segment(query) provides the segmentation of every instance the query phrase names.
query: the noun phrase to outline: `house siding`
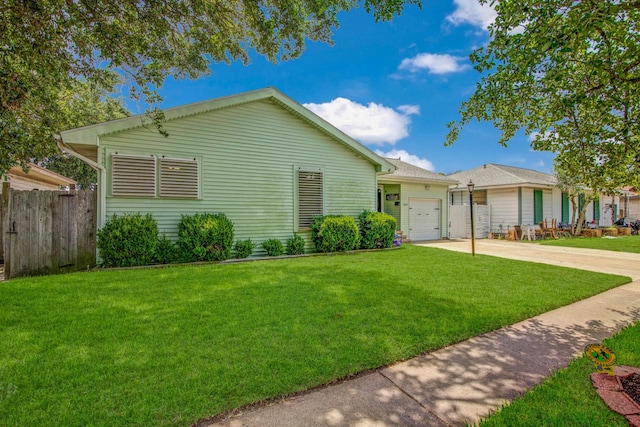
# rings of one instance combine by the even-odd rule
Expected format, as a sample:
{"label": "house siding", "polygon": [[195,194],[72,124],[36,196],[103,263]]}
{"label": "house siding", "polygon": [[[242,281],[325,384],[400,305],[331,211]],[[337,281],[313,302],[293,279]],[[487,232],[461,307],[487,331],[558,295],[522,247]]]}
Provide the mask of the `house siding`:
{"label": "house siding", "polygon": [[60,185],[52,184],[36,180],[31,179],[24,177],[14,176],[10,175],[8,180],[5,179],[4,181],[0,182],[0,193],[2,193],[2,182],[9,182],[12,189],[15,190],[25,191],[36,190],[51,190],[56,191],[60,189]]}
{"label": "house siding", "polygon": [[128,212],[152,213],[158,222],[159,229],[172,239],[177,239],[177,225],[182,214],[193,214],[199,212],[224,213],[234,222],[236,239],[252,238],[256,243],[274,237],[284,241],[296,232],[295,173],[296,168],[322,171],[324,182],[324,214],[344,214],[356,217],[363,209],[375,210],[376,192],[376,175],[374,165],[337,141],[278,105],[264,100],[187,117],[165,123],[164,128],[170,136],[166,138],[153,129],[140,128],[101,137],[102,163],[109,163],[111,153],[164,156],[174,158],[198,159],[200,167],[200,199],[186,199],[127,197],[112,197],[110,188],[111,176],[107,174],[106,216]]}
{"label": "house siding", "polygon": [[491,211],[491,230],[499,230],[501,224],[506,231],[507,226],[512,227],[518,224],[518,188],[507,188],[509,189],[491,190],[488,191],[488,201]]}
{"label": "house siding", "polygon": [[522,188],[522,204],[521,208],[522,216],[522,223],[525,225],[530,225],[534,223],[534,190],[531,188]]}

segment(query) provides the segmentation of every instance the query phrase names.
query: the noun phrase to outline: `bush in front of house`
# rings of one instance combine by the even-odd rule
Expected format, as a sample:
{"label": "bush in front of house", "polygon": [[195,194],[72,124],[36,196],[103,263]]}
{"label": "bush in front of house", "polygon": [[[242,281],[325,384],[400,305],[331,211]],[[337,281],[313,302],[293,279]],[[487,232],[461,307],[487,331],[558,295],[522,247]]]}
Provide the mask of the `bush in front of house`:
{"label": "bush in front of house", "polygon": [[393,216],[386,213],[365,210],[359,215],[360,247],[363,249],[389,248],[392,246],[397,225],[397,221]]}
{"label": "bush in front of house", "polygon": [[177,246],[170,240],[166,236],[163,232],[162,235],[158,240],[154,257],[154,262],[158,264],[167,264],[178,261],[180,258],[179,252]]}
{"label": "bush in front of house", "polygon": [[298,235],[294,235],[287,240],[286,245],[286,255],[301,255],[305,253],[305,242],[304,238]]}
{"label": "bush in front of house", "polygon": [[216,214],[206,213],[197,213],[193,215],[182,215],[181,219],[178,225],[178,239],[177,244],[182,258],[186,261],[218,261],[225,260],[230,258],[234,240],[234,229],[233,222],[227,218],[225,214],[221,213]]}
{"label": "bush in front of house", "polygon": [[236,241],[234,248],[235,256],[236,259],[244,259],[248,257],[252,254],[255,249],[256,245],[257,244],[249,239],[244,240],[240,240]]}
{"label": "bush in front of house", "polygon": [[360,239],[358,227],[354,218],[349,216],[326,215],[328,216],[315,216],[311,225],[312,239],[318,252],[333,252],[354,250],[358,248]]}
{"label": "bush in front of house", "polygon": [[262,242],[262,246],[268,256],[278,256],[282,254],[284,250],[284,246],[280,240],[275,238],[273,239],[269,239]]}
{"label": "bush in front of house", "polygon": [[100,251],[103,267],[122,267],[146,265],[153,263],[158,242],[158,229],[157,222],[149,212],[144,216],[140,213],[127,213],[121,216],[115,214],[107,220],[103,228],[97,231],[97,246]]}

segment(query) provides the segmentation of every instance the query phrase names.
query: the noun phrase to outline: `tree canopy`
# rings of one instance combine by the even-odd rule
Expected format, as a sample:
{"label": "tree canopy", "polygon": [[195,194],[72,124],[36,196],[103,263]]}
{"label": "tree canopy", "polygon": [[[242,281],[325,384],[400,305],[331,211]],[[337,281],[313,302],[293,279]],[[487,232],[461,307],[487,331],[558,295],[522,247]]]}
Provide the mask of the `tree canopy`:
{"label": "tree canopy", "polygon": [[[0,140],[4,152],[0,159],[0,176],[12,166],[52,155],[55,150],[52,136],[63,129],[65,114],[58,101],[80,81],[90,84],[103,95],[113,92],[117,85],[124,82],[130,96],[156,106],[160,99],[156,91],[170,75],[176,78],[195,78],[208,74],[213,63],[249,62],[251,50],[273,61],[294,59],[303,52],[306,39],[330,43],[333,29],[339,26],[338,13],[363,5],[378,20],[386,20],[401,12],[406,4],[420,5],[420,0],[243,0],[230,1],[210,0],[83,0],[69,1],[55,0],[21,1],[4,0],[0,4],[3,24],[0,28]],[[162,118],[156,107],[151,107],[148,116],[158,126]]]}
{"label": "tree canopy", "polygon": [[494,24],[489,28],[490,38],[488,45],[473,52],[471,58],[476,70],[484,74],[470,99],[461,105],[459,121],[450,123],[447,144],[453,143],[463,127],[473,119],[491,121],[501,132],[499,143],[505,145],[520,130],[533,137],[532,148],[557,153],[556,167],[567,173],[580,169],[584,185],[594,190],[607,192],[622,185],[637,184],[640,176],[640,122],[639,118],[640,96],[640,2],[625,0],[615,1],[599,0],[568,1],[564,0],[501,0],[492,3],[498,15]]}
{"label": "tree canopy", "polygon": [[[56,110],[60,113],[57,122],[60,129],[70,129],[125,117],[130,115],[122,103],[122,98],[105,96],[100,88],[86,82],[76,81],[71,85],[70,89],[60,90],[56,104]],[[92,167],[79,159],[64,153],[56,152],[39,160],[38,164],[77,181],[81,189],[88,189],[97,183],[97,173]]]}

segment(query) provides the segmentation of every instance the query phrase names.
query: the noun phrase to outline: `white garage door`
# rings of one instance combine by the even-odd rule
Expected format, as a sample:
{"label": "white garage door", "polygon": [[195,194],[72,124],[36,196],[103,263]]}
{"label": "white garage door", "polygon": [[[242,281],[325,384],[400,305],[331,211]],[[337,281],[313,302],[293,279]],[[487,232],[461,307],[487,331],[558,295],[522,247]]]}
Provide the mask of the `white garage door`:
{"label": "white garage door", "polygon": [[408,238],[415,241],[420,240],[436,240],[441,238],[441,232],[440,228],[441,224],[441,220],[440,199],[423,199],[409,198],[409,231]]}

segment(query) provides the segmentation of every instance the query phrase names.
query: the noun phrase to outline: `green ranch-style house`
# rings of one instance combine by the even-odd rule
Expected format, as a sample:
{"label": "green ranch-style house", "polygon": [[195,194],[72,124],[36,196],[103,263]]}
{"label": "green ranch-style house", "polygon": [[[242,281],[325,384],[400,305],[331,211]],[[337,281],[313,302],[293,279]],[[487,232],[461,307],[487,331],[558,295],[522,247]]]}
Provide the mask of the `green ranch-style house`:
{"label": "green ranch-style house", "polygon": [[[177,225],[182,215],[200,212],[224,213],[234,222],[236,239],[250,238],[257,243],[270,238],[287,239],[295,233],[302,233],[311,249],[309,226],[314,215],[337,214],[356,216],[363,210],[387,210],[398,219],[398,227],[412,239],[438,239],[447,235],[447,191],[452,182],[439,175],[390,159],[384,159],[276,89],[267,88],[254,91],[168,109],[164,111],[166,120],[163,127],[169,136],[162,135],[140,115],[61,132],[59,146],[98,169],[98,228],[111,216],[131,212],[152,213],[158,222],[159,229],[172,239],[177,238]],[[428,215],[409,215],[412,208],[432,212]]]}

